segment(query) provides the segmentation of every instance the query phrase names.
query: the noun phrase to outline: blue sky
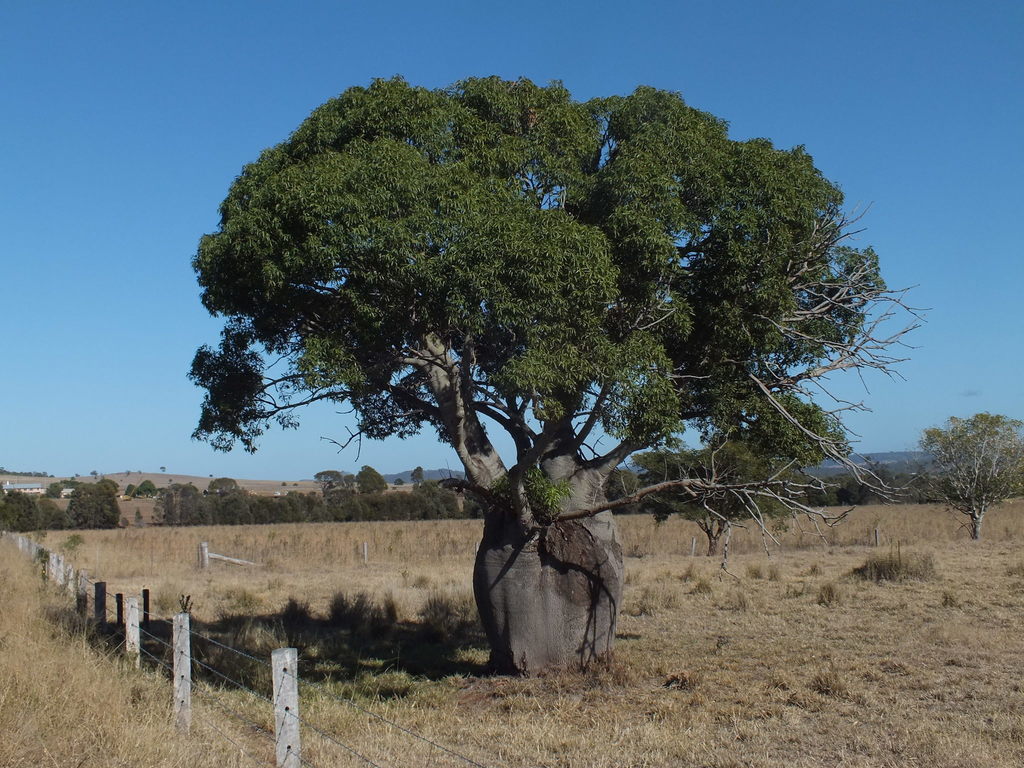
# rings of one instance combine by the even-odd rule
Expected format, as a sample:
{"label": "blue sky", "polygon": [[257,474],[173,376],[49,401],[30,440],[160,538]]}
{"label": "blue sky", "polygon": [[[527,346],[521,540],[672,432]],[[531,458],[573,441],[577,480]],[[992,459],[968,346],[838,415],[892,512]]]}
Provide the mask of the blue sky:
{"label": "blue sky", "polygon": [[931,309],[897,381],[874,375],[835,383],[839,391],[874,409],[849,419],[864,451],[910,449],[923,428],[985,409],[1021,418],[1024,340],[1018,315],[1024,275],[1019,243],[1024,113],[1024,4],[1017,2],[834,2],[827,0],[720,2],[398,2],[378,4],[334,2],[81,3],[0,1],[0,316],[2,323],[0,466],[61,474],[167,468],[168,472],[296,479],[326,468],[353,469],[367,462],[383,471],[458,465],[451,452],[429,437],[367,444],[339,455],[322,437],[344,436],[346,420],[327,407],[306,413],[301,430],[267,435],[258,454],[219,454],[191,439],[202,395],[185,378],[195,348],[216,340],[220,325],[202,309],[190,263],[199,237],[217,225],[217,208],[242,165],[287,136],[314,107],[348,87],[397,74],[416,84],[439,88],[473,74],[562,80],[577,98],[629,92],[642,83],[681,92],[690,104],[730,121],[733,138],[766,136],[782,147],[804,144],[827,176],[841,185],[851,206],[870,206],[858,244],[875,246],[891,287],[914,286],[910,303]]}

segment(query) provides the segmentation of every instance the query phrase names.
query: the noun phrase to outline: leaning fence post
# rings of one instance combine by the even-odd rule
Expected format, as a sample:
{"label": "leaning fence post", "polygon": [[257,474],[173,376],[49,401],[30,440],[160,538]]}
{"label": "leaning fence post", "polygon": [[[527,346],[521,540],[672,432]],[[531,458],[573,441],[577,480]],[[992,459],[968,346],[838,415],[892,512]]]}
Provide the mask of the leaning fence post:
{"label": "leaning fence post", "polygon": [[297,649],[293,648],[276,649],[271,654],[275,713],[275,728],[276,762],[277,768],[301,768],[301,753],[299,727]]}
{"label": "leaning fence post", "polygon": [[106,625],[106,582],[96,582],[94,586],[94,619],[101,629]]}
{"label": "leaning fence post", "polygon": [[81,568],[78,573],[76,600],[76,608],[80,616],[85,618],[87,614],[88,604],[88,587],[89,583],[87,570]]}
{"label": "leaning fence post", "polygon": [[199,565],[200,569],[207,569],[209,566],[209,551],[208,542],[200,542],[198,554]]}
{"label": "leaning fence post", "polygon": [[189,732],[191,724],[191,664],[190,641],[190,615],[186,612],[176,614],[173,618],[173,675],[174,717],[176,726],[180,731]]}
{"label": "leaning fence post", "polygon": [[137,669],[140,665],[140,640],[139,611],[138,598],[134,597],[128,597],[127,602],[125,637],[125,648],[126,654]]}

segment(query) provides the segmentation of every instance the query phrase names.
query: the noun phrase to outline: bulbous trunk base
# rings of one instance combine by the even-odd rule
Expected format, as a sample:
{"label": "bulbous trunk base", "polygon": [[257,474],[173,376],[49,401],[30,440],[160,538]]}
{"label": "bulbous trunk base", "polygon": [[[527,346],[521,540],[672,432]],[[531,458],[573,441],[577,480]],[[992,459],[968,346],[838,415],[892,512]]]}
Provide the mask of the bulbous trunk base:
{"label": "bulbous trunk base", "polygon": [[598,659],[607,658],[612,651],[623,584],[623,561],[613,516],[607,512],[588,519],[558,523],[527,539],[514,521],[488,520],[474,567],[474,591],[481,620],[491,646],[491,666],[498,672],[509,674],[535,674],[545,669],[583,667]]}

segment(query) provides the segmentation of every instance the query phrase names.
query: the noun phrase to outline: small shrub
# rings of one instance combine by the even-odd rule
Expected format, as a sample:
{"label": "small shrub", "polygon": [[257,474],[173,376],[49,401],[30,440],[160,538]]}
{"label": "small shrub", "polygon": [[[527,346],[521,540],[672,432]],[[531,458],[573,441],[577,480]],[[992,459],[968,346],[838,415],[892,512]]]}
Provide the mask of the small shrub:
{"label": "small shrub", "polygon": [[700,673],[691,671],[681,671],[667,676],[665,681],[661,686],[669,689],[691,691],[697,688],[701,681]]}
{"label": "small shrub", "polygon": [[68,537],[60,546],[61,549],[70,556],[73,556],[77,551],[84,541],[83,537],[79,534],[75,533]]}
{"label": "small shrub", "polygon": [[632,612],[634,616],[655,616],[663,610],[675,608],[678,603],[677,593],[669,588],[645,586],[641,591]]}
{"label": "small shrub", "polygon": [[746,569],[747,576],[752,579],[759,580],[764,578],[764,572],[762,566],[759,564],[749,564]]}
{"label": "small shrub", "polygon": [[774,565],[768,567],[767,577],[769,581],[776,582],[781,581],[781,572],[778,566]]}
{"label": "small shrub", "polygon": [[227,603],[223,611],[225,615],[250,615],[254,614],[261,604],[263,600],[252,592],[242,587],[231,587],[224,590],[223,597]]}
{"label": "small shrub", "polygon": [[432,579],[428,576],[420,574],[413,579],[411,586],[417,589],[426,589],[431,587],[433,583]]}
{"label": "small shrub", "polygon": [[745,612],[749,610],[750,604],[749,599],[745,591],[737,588],[730,596],[723,607],[729,610],[741,612]]}
{"label": "small shrub", "polygon": [[392,595],[388,594],[380,605],[365,592],[360,592],[351,598],[342,592],[337,592],[332,599],[329,610],[329,623],[333,626],[349,629],[356,635],[377,635],[388,632],[394,627],[398,619],[397,605]]}
{"label": "small shrub", "polygon": [[960,609],[961,605],[960,601],[956,594],[950,591],[944,590],[942,596],[941,603],[942,607]]}
{"label": "small shrub", "polygon": [[810,685],[811,689],[817,693],[824,695],[840,698],[845,697],[848,693],[848,687],[833,663],[828,666],[811,677]]}
{"label": "small shrub", "polygon": [[807,586],[805,582],[800,582],[796,584],[787,584],[785,590],[784,596],[787,598],[798,598],[804,596],[807,591]]}
{"label": "small shrub", "polygon": [[821,574],[821,568],[818,563],[814,563],[808,567],[804,575],[811,576],[816,576]]}
{"label": "small shrub", "polygon": [[712,587],[710,583],[707,579],[702,577],[697,580],[694,585],[691,594],[698,595],[710,595],[712,592]]}
{"label": "small shrub", "polygon": [[878,582],[884,581],[927,580],[933,578],[936,573],[933,557],[929,554],[903,554],[898,546],[887,554],[872,555],[862,566],[854,569],[853,574],[861,579]]}
{"label": "small shrub", "polygon": [[435,591],[430,594],[419,613],[424,635],[431,640],[444,643],[454,640],[465,633],[475,623],[475,606],[470,596],[451,596]]}
{"label": "small shrub", "polygon": [[841,600],[841,593],[839,587],[833,582],[828,582],[820,586],[817,597],[817,604],[827,607],[831,607],[838,604]]}

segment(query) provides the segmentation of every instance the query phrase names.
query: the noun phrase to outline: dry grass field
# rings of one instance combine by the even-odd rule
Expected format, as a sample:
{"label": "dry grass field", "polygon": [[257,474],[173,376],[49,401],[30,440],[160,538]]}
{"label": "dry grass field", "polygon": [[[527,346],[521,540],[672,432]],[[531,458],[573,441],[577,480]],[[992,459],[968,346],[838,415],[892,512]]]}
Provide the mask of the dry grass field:
{"label": "dry grass field", "polygon": [[[490,678],[481,674],[487,651],[471,618],[470,571],[479,527],[475,521],[323,524],[165,529],[145,528],[83,532],[71,559],[120,593],[150,587],[156,615],[177,612],[180,594],[192,597],[194,619],[204,633],[263,657],[275,646],[299,646],[303,678],[319,685],[303,690],[305,716],[380,765],[465,765],[331,698],[339,695],[490,766],[709,766],[928,766],[934,768],[1024,765],[1024,501],[990,512],[983,542],[971,542],[955,517],[935,506],[861,507],[823,537],[792,525],[767,549],[755,530],[734,533],[728,574],[717,559],[688,556],[696,527],[676,519],[660,525],[645,517],[619,518],[627,560],[627,582],[615,661],[605,669],[527,679]],[[101,654],[32,618],[47,643],[32,655],[45,670],[63,663],[59,654],[73,654],[76,664],[106,671],[112,697],[142,696],[140,706],[117,717],[158,727],[168,712],[157,671],[135,677]],[[853,574],[868,558],[898,553],[903,565],[925,565],[920,578],[875,582]],[[6,592],[28,614],[40,610],[38,592],[10,562],[15,551],[4,544]],[[205,658],[258,690],[266,686],[266,670],[209,646]],[[256,568],[216,563],[204,573],[195,566],[198,541],[209,541],[211,551],[256,561]],[[359,765],[330,744],[311,737],[305,754],[316,765]],[[269,727],[269,714],[244,693],[223,691],[225,703]],[[95,718],[99,704],[84,699],[66,719],[63,740]],[[0,691],[6,755],[29,743],[9,736],[10,696]],[[92,764],[177,765],[174,754]],[[233,737],[262,755],[267,749],[252,729],[234,728]],[[58,547],[73,534],[50,532],[43,546]],[[226,730],[234,726],[211,710],[204,715]],[[870,546],[878,527],[883,546]]]}

